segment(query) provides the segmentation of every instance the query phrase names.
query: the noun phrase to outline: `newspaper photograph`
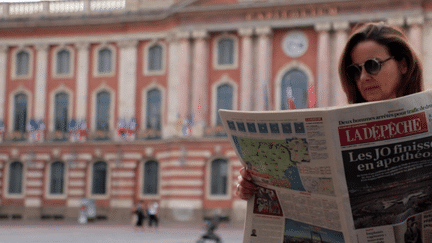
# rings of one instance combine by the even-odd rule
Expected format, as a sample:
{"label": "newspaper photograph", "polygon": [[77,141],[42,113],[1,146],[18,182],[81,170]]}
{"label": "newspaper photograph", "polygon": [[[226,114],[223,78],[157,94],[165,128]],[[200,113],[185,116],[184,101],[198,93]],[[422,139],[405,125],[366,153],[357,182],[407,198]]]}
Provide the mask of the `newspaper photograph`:
{"label": "newspaper photograph", "polygon": [[252,112],[223,110],[219,111],[225,128],[240,160],[250,173],[253,181],[259,188],[258,193],[248,201],[243,242],[397,242],[432,242],[432,157],[432,91],[426,91],[416,94],[390,100],[338,107],[279,111]]}

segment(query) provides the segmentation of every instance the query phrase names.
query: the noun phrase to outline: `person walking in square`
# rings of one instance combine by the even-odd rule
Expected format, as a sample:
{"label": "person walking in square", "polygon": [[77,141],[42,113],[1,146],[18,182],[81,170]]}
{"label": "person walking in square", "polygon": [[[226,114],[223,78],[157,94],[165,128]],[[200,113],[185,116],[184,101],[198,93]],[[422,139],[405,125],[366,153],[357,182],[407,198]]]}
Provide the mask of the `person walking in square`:
{"label": "person walking in square", "polygon": [[152,226],[154,222],[156,229],[158,226],[158,208],[159,206],[157,202],[155,201],[149,206],[148,210],[149,220],[149,227],[153,227]]}
{"label": "person walking in square", "polygon": [[143,230],[144,228],[144,221],[146,217],[146,211],[147,211],[144,203],[141,201],[136,207],[133,212],[134,216],[134,222],[136,227],[141,227]]}

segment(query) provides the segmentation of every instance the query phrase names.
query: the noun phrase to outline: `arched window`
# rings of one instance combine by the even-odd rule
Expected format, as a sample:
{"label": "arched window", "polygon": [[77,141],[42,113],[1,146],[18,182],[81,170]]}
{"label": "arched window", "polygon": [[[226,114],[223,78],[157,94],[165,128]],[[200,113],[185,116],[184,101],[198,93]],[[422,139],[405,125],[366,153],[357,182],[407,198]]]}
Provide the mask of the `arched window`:
{"label": "arched window", "polygon": [[308,99],[307,90],[308,78],[306,74],[302,71],[298,69],[292,69],[285,74],[282,79],[281,88],[281,105],[280,103],[281,110],[289,109],[288,102],[288,93],[292,93],[293,100],[295,104],[295,109],[302,109],[308,107]]}
{"label": "arched window", "polygon": [[65,167],[63,162],[57,161],[51,164],[50,172],[50,194],[63,194],[64,192],[64,181]]}
{"label": "arched window", "polygon": [[100,161],[93,164],[92,184],[92,194],[104,195],[106,193],[107,173],[107,165],[104,161]]}
{"label": "arched window", "polygon": [[14,100],[14,131],[25,132],[26,132],[27,112],[27,95],[23,94],[24,93],[20,93],[15,95]]}
{"label": "arched window", "polygon": [[57,71],[56,69],[57,74],[69,74],[70,70],[70,52],[67,50],[62,50],[57,53]]}
{"label": "arched window", "polygon": [[159,45],[155,45],[151,47],[150,47],[148,51],[149,51],[148,58],[148,70],[151,71],[158,71],[162,69],[162,47]]}
{"label": "arched window", "polygon": [[16,75],[19,76],[24,76],[29,74],[29,68],[30,56],[28,52],[23,50],[19,52],[18,51],[16,58]]}
{"label": "arched window", "polygon": [[106,91],[102,91],[97,94],[96,100],[96,130],[103,131],[109,131],[109,127],[110,109],[110,93]]}
{"label": "arched window", "polygon": [[161,130],[161,92],[157,89],[151,89],[151,90],[147,92],[147,108],[146,127],[147,129],[151,129],[159,131]]}
{"label": "arched window", "polygon": [[217,94],[216,115],[217,119],[216,121],[216,125],[222,125],[222,121],[219,115],[218,110],[221,109],[229,109],[229,110],[233,109],[233,87],[228,84],[224,84],[217,87]]}
{"label": "arched window", "polygon": [[20,194],[22,193],[23,179],[23,164],[20,162],[16,161],[12,163],[11,163],[9,167],[9,174],[8,193],[11,194]]}
{"label": "arched window", "polygon": [[101,73],[110,73],[112,69],[112,54],[111,50],[107,48],[102,48],[104,49],[99,50],[98,55],[98,72]]}
{"label": "arched window", "polygon": [[211,179],[210,194],[216,196],[227,195],[228,177],[228,163],[226,160],[222,159],[216,159],[211,162]]}
{"label": "arched window", "polygon": [[232,65],[234,62],[234,40],[227,38],[223,38],[219,40],[218,45],[218,65]]}
{"label": "arched window", "polygon": [[68,94],[64,93],[65,92],[61,92],[55,95],[55,115],[54,113],[55,121],[55,131],[67,132],[68,108],[69,104],[68,99]]}
{"label": "arched window", "polygon": [[158,163],[155,161],[149,161],[144,164],[143,179],[144,179],[143,184],[143,194],[150,195],[156,195],[158,192]]}

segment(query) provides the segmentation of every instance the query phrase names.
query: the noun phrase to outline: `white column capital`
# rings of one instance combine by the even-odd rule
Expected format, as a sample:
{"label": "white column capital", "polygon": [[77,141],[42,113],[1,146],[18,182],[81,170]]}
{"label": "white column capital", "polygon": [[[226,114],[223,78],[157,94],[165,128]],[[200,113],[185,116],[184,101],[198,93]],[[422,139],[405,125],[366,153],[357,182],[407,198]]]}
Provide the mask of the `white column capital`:
{"label": "white column capital", "polygon": [[387,19],[387,23],[390,25],[399,26],[403,26],[405,22],[405,21],[404,17],[392,17]]}
{"label": "white column capital", "polygon": [[47,51],[49,47],[49,44],[47,43],[36,43],[35,46],[36,50],[39,51]]}
{"label": "white column capital", "polygon": [[258,35],[262,36],[265,35],[267,36],[272,34],[272,30],[270,26],[266,26],[264,27],[258,27],[255,29],[255,33]]}
{"label": "white column capital", "polygon": [[319,32],[324,31],[330,31],[331,29],[331,23],[329,22],[319,22],[321,23],[317,23],[314,25],[314,29]]}
{"label": "white column capital", "polygon": [[179,39],[187,39],[191,38],[191,32],[187,31],[177,31],[175,34],[176,38]]}
{"label": "white column capital", "polygon": [[192,33],[192,37],[196,39],[204,39],[209,37],[208,32],[207,30],[194,30]]}
{"label": "white column capital", "polygon": [[254,32],[253,28],[242,28],[238,29],[238,34],[241,36],[245,36],[249,37],[253,35],[253,30]]}
{"label": "white column capital", "polygon": [[340,30],[345,30],[349,29],[350,26],[348,21],[344,21],[340,22],[334,22],[333,25],[333,29],[337,31]]}
{"label": "white column capital", "polygon": [[8,51],[9,47],[8,45],[0,45],[0,53],[4,53]]}
{"label": "white column capital", "polygon": [[79,50],[83,49],[88,50],[90,46],[91,43],[90,42],[80,41],[81,42],[77,42],[75,45]]}
{"label": "white column capital", "polygon": [[120,48],[135,48],[138,44],[138,40],[130,39],[125,39],[127,40],[123,40],[117,41],[117,45],[118,44]]}
{"label": "white column capital", "polygon": [[410,16],[406,18],[407,24],[408,25],[416,25],[414,24],[422,25],[424,22],[424,16],[420,15],[418,16]]}

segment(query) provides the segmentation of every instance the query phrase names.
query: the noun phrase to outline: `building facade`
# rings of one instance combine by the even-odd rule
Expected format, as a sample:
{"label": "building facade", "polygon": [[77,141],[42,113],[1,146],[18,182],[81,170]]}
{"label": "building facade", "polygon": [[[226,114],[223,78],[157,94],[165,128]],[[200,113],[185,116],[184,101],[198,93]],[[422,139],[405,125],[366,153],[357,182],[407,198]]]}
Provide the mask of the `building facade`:
{"label": "building facade", "polygon": [[[218,208],[233,221],[242,222],[246,203],[236,197],[234,191],[241,164],[223,129],[217,110],[222,108],[249,111],[289,109],[288,98],[293,98],[296,108],[326,107],[347,104],[337,73],[338,60],[351,29],[357,24],[370,21],[383,21],[402,27],[427,68],[432,63],[432,15],[432,0],[325,1],[208,0],[72,0],[58,2],[0,3],[0,214],[33,220],[52,215],[76,220],[82,197],[95,200],[98,217],[128,223],[132,206],[142,200],[159,202],[161,220],[198,221]],[[425,88],[432,87],[432,70],[424,68]]]}

